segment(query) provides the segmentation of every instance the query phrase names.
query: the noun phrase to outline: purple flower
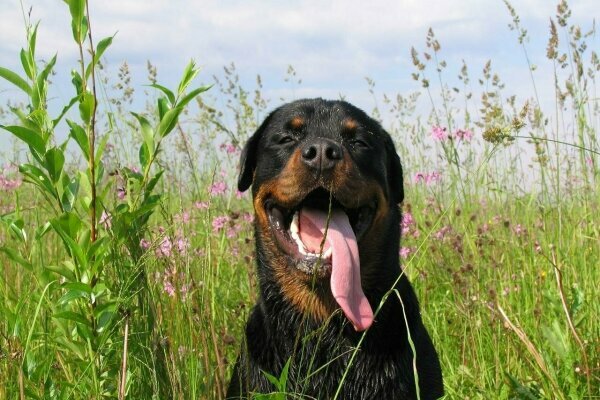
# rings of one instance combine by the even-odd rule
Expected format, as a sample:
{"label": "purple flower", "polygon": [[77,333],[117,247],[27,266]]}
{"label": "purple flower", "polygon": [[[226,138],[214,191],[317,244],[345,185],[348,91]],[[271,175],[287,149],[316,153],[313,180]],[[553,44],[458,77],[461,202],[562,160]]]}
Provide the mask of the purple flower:
{"label": "purple flower", "polygon": [[208,202],[198,201],[194,203],[194,206],[198,209],[207,209],[209,208],[209,204]]}
{"label": "purple flower", "polygon": [[175,243],[177,249],[180,254],[185,254],[190,245],[188,239],[185,239],[181,237],[177,239]]}
{"label": "purple flower", "polygon": [[14,190],[21,186],[22,182],[22,178],[19,174],[15,177],[8,177],[18,172],[18,168],[7,163],[0,172],[0,189],[7,191]]}
{"label": "purple flower", "polygon": [[457,140],[466,141],[470,142],[473,137],[473,133],[471,130],[467,129],[459,129],[454,132],[454,136]]}
{"label": "purple flower", "polygon": [[436,171],[432,171],[431,173],[419,172],[416,173],[414,177],[414,182],[417,183],[425,183],[426,185],[430,185],[441,180],[441,175],[440,173]]}
{"label": "purple flower", "polygon": [[446,128],[445,127],[441,127],[436,125],[432,127],[432,129],[431,134],[434,140],[442,141],[448,138],[448,133]]}
{"label": "purple flower", "polygon": [[212,224],[213,230],[214,232],[218,232],[222,229],[223,229],[226,224],[229,220],[229,218],[226,214],[222,216],[218,216],[213,219]]}
{"label": "purple flower", "polygon": [[220,145],[220,149],[225,150],[226,153],[229,154],[233,154],[237,152],[237,150],[236,146],[230,143],[226,144],[227,143],[224,143]]}
{"label": "purple flower", "polygon": [[446,235],[452,231],[452,228],[449,226],[445,226],[440,229],[440,230],[433,234],[434,238],[438,239],[439,240],[443,240],[446,236]]}
{"label": "purple flower", "polygon": [[111,219],[112,219],[111,215],[104,210],[103,209],[99,222],[100,225],[104,227],[104,229],[109,230],[112,228],[112,224]]}
{"label": "purple flower", "polygon": [[161,241],[158,247],[155,252],[157,257],[170,257],[172,253],[173,244],[169,237],[164,237]]}
{"label": "purple flower", "polygon": [[119,200],[124,200],[126,196],[126,191],[124,187],[118,187],[117,190],[117,196]]}
{"label": "purple flower", "polygon": [[400,251],[399,252],[400,257],[404,259],[408,258],[413,252],[413,249],[409,247],[401,247]]}
{"label": "purple flower", "polygon": [[401,225],[401,231],[403,235],[407,234],[410,232],[411,226],[415,224],[415,220],[410,212],[404,212],[402,216]]}
{"label": "purple flower", "polygon": [[167,279],[165,279],[163,283],[163,287],[165,292],[166,293],[171,297],[173,297],[175,294],[175,289],[172,283]]}
{"label": "purple flower", "polygon": [[243,220],[249,223],[252,223],[254,220],[254,214],[253,214],[249,212],[244,212],[242,216]]}
{"label": "purple flower", "polygon": [[228,187],[226,183],[224,182],[217,182],[210,186],[209,191],[212,197],[213,196],[222,195],[227,191]]}
{"label": "purple flower", "polygon": [[141,239],[139,244],[141,249],[145,250],[149,249],[151,245],[151,244],[148,240],[144,239]]}

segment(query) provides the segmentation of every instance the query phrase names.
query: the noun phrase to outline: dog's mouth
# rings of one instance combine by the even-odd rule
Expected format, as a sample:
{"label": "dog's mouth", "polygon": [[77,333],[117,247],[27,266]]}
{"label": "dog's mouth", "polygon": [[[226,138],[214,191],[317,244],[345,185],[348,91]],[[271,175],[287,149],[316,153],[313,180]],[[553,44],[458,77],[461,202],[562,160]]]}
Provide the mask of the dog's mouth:
{"label": "dog's mouth", "polygon": [[291,259],[291,265],[310,277],[325,278],[329,277],[332,294],[348,318],[357,330],[366,330],[373,320],[372,310],[362,290],[358,249],[358,244],[365,236],[373,222],[377,205],[376,200],[356,207],[347,207],[344,201],[336,198],[332,193],[319,187],[292,206],[285,206],[277,202],[275,198],[266,199],[265,207],[273,233],[278,245]]}
{"label": "dog's mouth", "polygon": [[322,188],[317,188],[292,207],[286,207],[280,204],[273,197],[266,199],[265,206],[271,228],[281,249],[297,262],[296,267],[302,271],[309,274],[316,273],[319,277],[328,275],[331,265],[332,247],[327,244],[325,234],[319,244],[315,245],[315,239],[318,235],[314,230],[315,226],[309,226],[310,219],[317,220],[324,215],[326,219],[316,223],[328,225],[336,215],[346,215],[356,242],[360,242],[372,224],[377,206],[376,201],[354,208],[347,207],[328,191]]}

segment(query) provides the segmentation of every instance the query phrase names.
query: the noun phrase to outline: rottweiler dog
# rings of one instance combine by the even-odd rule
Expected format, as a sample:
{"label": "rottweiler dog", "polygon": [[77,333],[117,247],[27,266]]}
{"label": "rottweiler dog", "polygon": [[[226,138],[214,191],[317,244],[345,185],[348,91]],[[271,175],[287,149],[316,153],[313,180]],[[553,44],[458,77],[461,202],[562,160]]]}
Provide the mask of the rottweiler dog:
{"label": "rottweiler dog", "polygon": [[437,399],[443,395],[442,373],[436,351],[421,319],[417,298],[399,263],[401,204],[404,196],[401,164],[390,136],[378,123],[356,107],[344,101],[309,99],[285,104],[271,113],[247,142],[241,156],[238,190],[245,192],[251,185],[255,212],[255,228],[259,298],[249,317],[242,346],[227,393],[228,399],[253,398],[253,394],[280,391],[271,381],[281,378],[289,398],[324,399],[417,399],[417,386],[421,399]]}

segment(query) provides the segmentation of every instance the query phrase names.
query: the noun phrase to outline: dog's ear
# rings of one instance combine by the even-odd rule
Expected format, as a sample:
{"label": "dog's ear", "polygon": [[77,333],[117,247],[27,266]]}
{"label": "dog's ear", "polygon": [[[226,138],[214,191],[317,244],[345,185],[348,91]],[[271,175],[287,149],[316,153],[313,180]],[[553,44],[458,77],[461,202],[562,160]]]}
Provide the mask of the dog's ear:
{"label": "dog's ear", "polygon": [[397,153],[391,137],[387,134],[386,149],[388,162],[387,169],[387,177],[391,195],[397,204],[401,203],[404,199],[403,178],[403,172],[400,159]]}
{"label": "dog's ear", "polygon": [[263,122],[254,134],[250,138],[245,145],[241,154],[239,167],[240,171],[238,179],[238,191],[243,192],[249,188],[252,184],[255,170],[257,163],[257,148],[264,131],[266,128],[273,114],[270,114]]}

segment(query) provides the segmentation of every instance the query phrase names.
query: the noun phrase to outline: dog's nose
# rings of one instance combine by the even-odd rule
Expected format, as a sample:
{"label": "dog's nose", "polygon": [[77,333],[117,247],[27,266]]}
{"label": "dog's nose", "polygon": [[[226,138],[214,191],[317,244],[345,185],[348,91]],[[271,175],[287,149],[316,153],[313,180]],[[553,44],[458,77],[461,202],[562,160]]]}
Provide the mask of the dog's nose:
{"label": "dog's nose", "polygon": [[343,159],[343,151],[340,145],[334,141],[327,139],[319,138],[304,145],[301,152],[303,162],[308,166],[313,169],[324,171],[333,168],[339,160]]}

